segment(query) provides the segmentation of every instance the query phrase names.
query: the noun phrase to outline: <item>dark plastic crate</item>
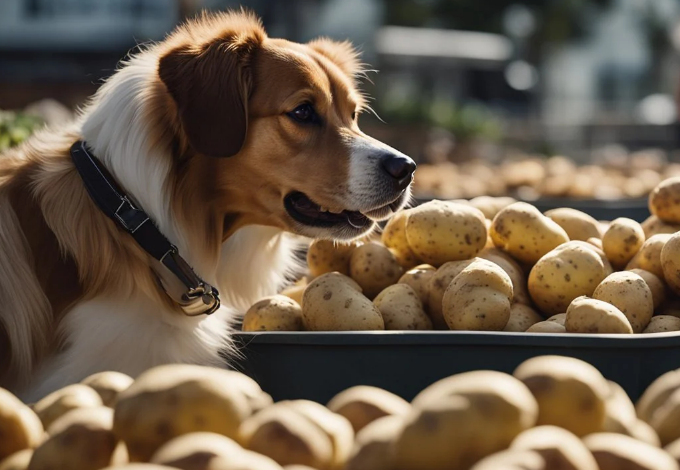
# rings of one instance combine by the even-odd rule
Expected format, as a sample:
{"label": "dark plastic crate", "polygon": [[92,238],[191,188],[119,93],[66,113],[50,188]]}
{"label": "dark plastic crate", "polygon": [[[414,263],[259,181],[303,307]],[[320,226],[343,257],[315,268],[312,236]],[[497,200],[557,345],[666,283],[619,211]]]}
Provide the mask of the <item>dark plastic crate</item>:
{"label": "dark plastic crate", "polygon": [[620,384],[635,401],[650,383],[665,372],[680,368],[680,333],[624,335],[536,334],[493,332],[396,332],[283,332],[239,333],[236,338],[244,358],[234,366],[259,382],[262,388],[277,400],[292,399],[310,399],[325,404],[338,392],[355,385],[374,385],[393,392],[408,400],[433,382],[456,373],[485,369],[511,373],[523,360],[540,355],[563,355],[582,359],[597,367],[607,378]]}

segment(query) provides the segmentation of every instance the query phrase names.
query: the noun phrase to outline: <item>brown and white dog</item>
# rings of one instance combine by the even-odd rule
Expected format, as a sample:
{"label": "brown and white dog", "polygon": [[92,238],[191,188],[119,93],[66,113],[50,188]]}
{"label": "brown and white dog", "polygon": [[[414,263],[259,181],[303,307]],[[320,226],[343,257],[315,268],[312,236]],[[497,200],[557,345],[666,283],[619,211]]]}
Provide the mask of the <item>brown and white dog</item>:
{"label": "brown and white dog", "polygon": [[[351,45],[320,38],[305,45],[268,37],[257,19],[249,13],[206,14],[177,28],[167,39],[133,56],[102,86],[72,124],[60,129],[44,130],[0,158],[0,383],[30,401],[100,370],[117,370],[133,376],[152,366],[165,363],[221,364],[218,351],[230,348],[229,323],[260,297],[275,294],[295,264],[296,240],[290,233],[312,238],[353,239],[366,234],[406,203],[415,163],[397,151],[361,133],[356,116],[367,107],[356,83],[363,70]],[[201,277],[221,291],[222,307],[211,316],[188,316],[171,300],[157,282],[157,263],[125,232],[110,220],[90,198],[68,152],[72,144],[81,139]]]}

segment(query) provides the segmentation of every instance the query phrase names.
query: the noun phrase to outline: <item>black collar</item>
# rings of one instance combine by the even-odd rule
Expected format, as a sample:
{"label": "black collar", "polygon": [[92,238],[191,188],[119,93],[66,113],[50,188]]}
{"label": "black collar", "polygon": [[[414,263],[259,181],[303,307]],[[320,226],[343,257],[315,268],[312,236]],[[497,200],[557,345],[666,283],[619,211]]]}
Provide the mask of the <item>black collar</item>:
{"label": "black collar", "polygon": [[219,293],[216,289],[203,281],[180,255],[177,250],[158,229],[145,212],[134,205],[104,166],[99,163],[96,157],[89,152],[84,141],[77,141],[72,146],[70,151],[72,159],[90,196],[103,213],[115,222],[119,227],[132,236],[142,249],[168,269],[181,283],[185,288],[179,299],[174,299],[188,315],[211,314],[220,307]]}

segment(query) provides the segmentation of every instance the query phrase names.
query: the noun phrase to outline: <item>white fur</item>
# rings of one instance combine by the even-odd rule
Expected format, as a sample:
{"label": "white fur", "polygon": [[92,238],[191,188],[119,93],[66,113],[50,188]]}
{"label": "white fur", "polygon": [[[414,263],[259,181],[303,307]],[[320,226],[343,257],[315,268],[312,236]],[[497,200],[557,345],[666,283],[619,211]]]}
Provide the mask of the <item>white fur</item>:
{"label": "white fur", "polygon": [[[229,341],[229,325],[236,316],[262,297],[275,294],[285,281],[286,275],[297,266],[293,255],[294,243],[292,237],[275,228],[254,226],[241,229],[225,243],[219,257],[197,259],[188,231],[183,231],[172,215],[168,193],[169,167],[167,157],[152,154],[163,150],[152,146],[149,136],[149,124],[143,119],[150,96],[149,91],[156,77],[156,61],[152,53],[146,52],[132,60],[103,86],[79,120],[82,134],[92,149],[125,189],[152,218],[167,238],[179,248],[182,255],[206,281],[216,286],[220,292],[223,306],[219,311],[208,317],[188,317],[166,310],[141,290],[91,300],[77,305],[66,314],[59,327],[59,332],[65,339],[63,352],[44,361],[22,399],[33,401],[67,384],[76,382],[97,371],[114,370],[134,376],[152,366],[168,363],[224,364],[218,353],[222,348],[233,349]],[[18,250],[23,245],[18,241],[11,246]],[[13,279],[9,274],[2,279]]]}

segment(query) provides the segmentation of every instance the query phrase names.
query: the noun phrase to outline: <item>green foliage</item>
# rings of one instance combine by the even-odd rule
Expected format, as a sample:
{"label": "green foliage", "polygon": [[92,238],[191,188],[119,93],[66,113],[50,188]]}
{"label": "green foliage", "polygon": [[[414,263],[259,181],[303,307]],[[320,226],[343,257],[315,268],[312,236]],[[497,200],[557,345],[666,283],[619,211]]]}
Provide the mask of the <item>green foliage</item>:
{"label": "green foliage", "polygon": [[24,113],[8,111],[0,111],[0,152],[19,144],[28,138],[43,122],[38,118]]}

